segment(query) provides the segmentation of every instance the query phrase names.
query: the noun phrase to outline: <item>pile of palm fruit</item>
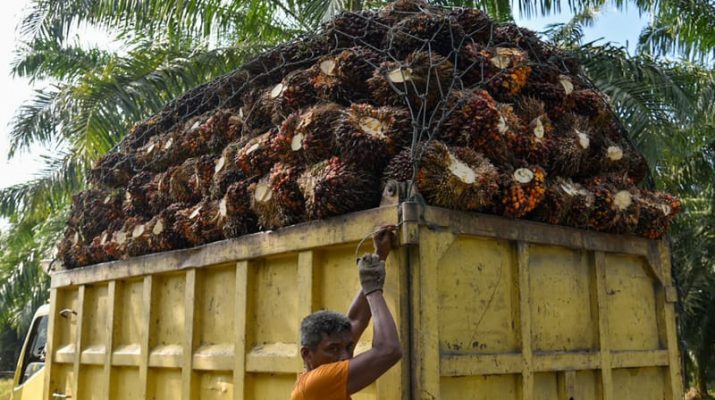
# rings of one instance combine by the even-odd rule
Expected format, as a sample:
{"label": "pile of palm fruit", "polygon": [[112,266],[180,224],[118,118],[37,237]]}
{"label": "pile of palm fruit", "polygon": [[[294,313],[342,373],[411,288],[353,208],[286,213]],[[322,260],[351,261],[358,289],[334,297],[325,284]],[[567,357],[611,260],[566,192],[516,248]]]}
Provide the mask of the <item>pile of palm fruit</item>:
{"label": "pile of palm fruit", "polygon": [[566,53],[539,40],[534,33],[511,24],[498,24],[476,9],[441,9],[417,0],[399,0],[378,11],[349,12],[338,15],[316,33],[261,54],[237,70],[184,94],[151,118],[135,125],[116,149],[99,160],[89,176],[88,190],[77,194],[58,256],[68,268],[192,246],[379,206],[382,185],[391,180],[410,182],[426,203],[435,206],[488,213],[600,231],[661,238],[680,209],[678,198],[638,187],[649,170],[608,105],[608,99],[581,76],[578,63]]}

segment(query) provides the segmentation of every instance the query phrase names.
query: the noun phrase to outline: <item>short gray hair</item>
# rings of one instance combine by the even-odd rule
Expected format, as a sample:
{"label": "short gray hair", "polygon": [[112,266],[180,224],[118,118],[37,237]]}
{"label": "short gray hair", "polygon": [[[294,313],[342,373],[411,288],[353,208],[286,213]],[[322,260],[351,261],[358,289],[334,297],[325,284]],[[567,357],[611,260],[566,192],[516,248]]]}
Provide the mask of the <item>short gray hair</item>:
{"label": "short gray hair", "polygon": [[330,336],[347,332],[351,332],[352,329],[350,321],[345,315],[334,311],[322,310],[309,315],[302,320],[300,329],[301,333],[301,346],[314,350],[322,340],[324,334]]}

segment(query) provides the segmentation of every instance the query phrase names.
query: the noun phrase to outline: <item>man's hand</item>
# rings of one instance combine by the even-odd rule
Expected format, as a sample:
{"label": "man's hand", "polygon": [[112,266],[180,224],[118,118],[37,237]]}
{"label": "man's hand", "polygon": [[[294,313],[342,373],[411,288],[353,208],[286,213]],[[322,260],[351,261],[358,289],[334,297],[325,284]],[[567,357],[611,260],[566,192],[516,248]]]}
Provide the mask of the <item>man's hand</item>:
{"label": "man's hand", "polygon": [[383,289],[385,278],[385,263],[375,254],[366,254],[358,260],[359,276],[363,294],[366,296],[371,293]]}
{"label": "man's hand", "polygon": [[381,227],[373,236],[373,242],[375,253],[379,256],[380,260],[386,260],[393,246],[393,243],[396,239],[394,232],[396,229],[396,225],[387,225]]}

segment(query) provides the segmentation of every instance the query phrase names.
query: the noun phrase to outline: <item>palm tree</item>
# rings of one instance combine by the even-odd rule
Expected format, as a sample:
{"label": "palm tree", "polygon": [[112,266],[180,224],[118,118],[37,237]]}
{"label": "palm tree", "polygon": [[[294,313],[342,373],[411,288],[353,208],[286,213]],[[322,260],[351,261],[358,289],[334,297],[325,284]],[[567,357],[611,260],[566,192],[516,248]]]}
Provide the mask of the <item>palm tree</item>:
{"label": "palm tree", "polygon": [[[357,10],[380,6],[388,1],[354,0],[233,1],[209,0],[149,0],[141,2],[126,0],[35,0],[20,27],[23,37],[14,65],[15,75],[50,83],[19,109],[11,129],[11,156],[39,144],[60,149],[46,159],[46,169],[34,181],[0,190],[0,215],[10,218],[11,228],[0,239],[0,321],[22,328],[35,304],[44,301],[48,280],[40,271],[40,259],[51,256],[73,195],[84,187],[86,173],[97,159],[118,144],[133,123],[158,112],[165,104],[190,89],[237,68],[253,54],[316,29],[321,22],[342,10]],[[713,173],[691,164],[692,174],[675,174],[695,154],[701,154],[713,137],[713,96],[715,86],[712,68],[705,65],[715,55],[715,8],[710,0],[636,0],[632,3],[617,0],[615,4],[621,7],[631,4],[651,15],[651,22],[641,36],[638,56],[631,56],[621,47],[583,43],[582,27],[594,18],[592,11],[607,4],[604,0],[569,1],[569,6],[576,16],[571,22],[550,28],[546,34],[583,60],[584,69],[595,85],[611,97],[616,111],[652,164],[655,180],[662,187],[712,202],[712,191],[701,191],[696,188],[712,181]],[[500,21],[511,21],[513,7],[528,16],[561,12],[561,2],[522,0],[488,0],[464,1],[434,0],[435,5],[480,7]],[[83,47],[74,39],[79,27],[92,26],[119,44],[116,50]],[[691,236],[704,226],[687,209],[687,223],[677,227],[675,243],[686,249],[694,243],[677,238]],[[683,272],[682,281],[700,281],[694,277],[703,271],[704,260],[684,257],[689,252],[675,248],[676,266],[690,264],[694,274]],[[708,287],[685,292],[686,314],[694,320],[708,309],[689,295]],[[707,351],[697,351],[693,364],[702,365]],[[691,61],[665,61],[663,56],[681,55]],[[702,162],[713,163],[712,151]],[[712,261],[713,253],[706,253],[703,259]],[[693,343],[705,343],[694,336]]]}

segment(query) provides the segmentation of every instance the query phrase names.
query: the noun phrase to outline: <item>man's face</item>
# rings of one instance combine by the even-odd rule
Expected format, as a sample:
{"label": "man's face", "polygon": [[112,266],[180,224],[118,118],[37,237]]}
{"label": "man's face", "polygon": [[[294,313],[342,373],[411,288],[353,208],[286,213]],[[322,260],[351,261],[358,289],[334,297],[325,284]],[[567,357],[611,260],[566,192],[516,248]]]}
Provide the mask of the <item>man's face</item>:
{"label": "man's face", "polygon": [[351,332],[343,332],[345,333],[330,335],[322,334],[322,339],[314,351],[305,347],[301,347],[301,354],[308,370],[312,370],[322,365],[339,361],[350,359],[353,357],[354,348],[354,344]]}

